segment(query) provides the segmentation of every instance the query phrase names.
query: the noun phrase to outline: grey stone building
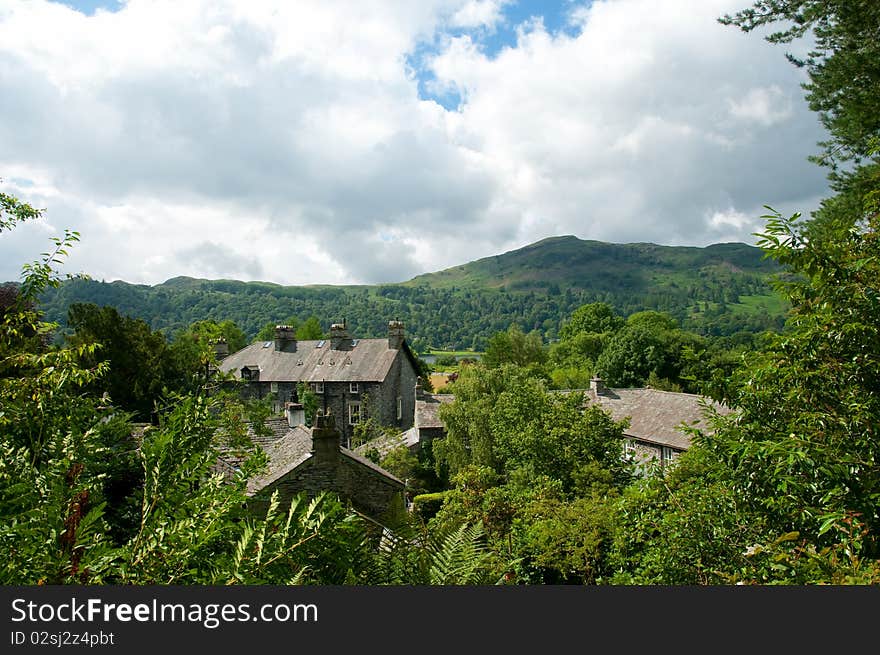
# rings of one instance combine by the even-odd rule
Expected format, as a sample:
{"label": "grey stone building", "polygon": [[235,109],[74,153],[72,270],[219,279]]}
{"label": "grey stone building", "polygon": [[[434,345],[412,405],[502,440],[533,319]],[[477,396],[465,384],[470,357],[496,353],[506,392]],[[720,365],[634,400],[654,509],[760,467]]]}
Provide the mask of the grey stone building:
{"label": "grey stone building", "polygon": [[332,324],[329,339],[309,341],[298,341],[291,326],[277,325],[274,341],[257,342],[225,357],[219,364],[219,371],[230,374],[242,384],[242,393],[249,397],[264,398],[272,394],[277,414],[283,413],[288,404],[300,402],[296,386],[304,382],[317,395],[322,412],[333,414],[344,445],[349,444],[357,423],[371,417],[384,426],[392,426],[404,431],[413,426],[415,411],[414,389],[418,375],[417,360],[406,342],[403,322],[390,321],[386,338],[374,339],[352,338],[344,324]]}
{"label": "grey stone building", "polygon": [[273,492],[277,490],[282,504],[289,502],[294,495],[302,493],[312,497],[323,491],[335,492],[356,510],[381,525],[392,526],[405,512],[404,483],[393,475],[363,457],[340,445],[340,435],[332,415],[326,416],[318,415],[311,429],[301,424],[287,430],[284,435],[261,444],[268,458],[268,465],[260,474],[248,480],[247,493],[254,508],[265,508]]}
{"label": "grey stone building", "polygon": [[732,409],[699,395],[665,391],[648,388],[606,388],[601,379],[593,378],[589,390],[584,391],[585,403],[597,405],[609,412],[616,422],[627,418],[629,425],[625,432],[627,454],[643,468],[652,464],[666,466],[671,463],[690,446],[690,437],[682,428],[686,426],[708,429],[704,416],[704,404],[723,414],[731,413]]}

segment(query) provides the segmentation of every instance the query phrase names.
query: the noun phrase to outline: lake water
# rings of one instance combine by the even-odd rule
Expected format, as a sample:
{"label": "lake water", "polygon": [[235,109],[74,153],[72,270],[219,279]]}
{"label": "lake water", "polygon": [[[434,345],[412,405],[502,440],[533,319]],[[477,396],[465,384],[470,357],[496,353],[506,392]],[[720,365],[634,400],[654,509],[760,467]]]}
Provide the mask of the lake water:
{"label": "lake water", "polygon": [[[468,354],[466,355],[456,355],[456,360],[460,361],[463,359],[467,359],[480,360],[480,354]],[[419,357],[427,363],[432,364],[436,363],[437,356],[433,355],[424,355]]]}

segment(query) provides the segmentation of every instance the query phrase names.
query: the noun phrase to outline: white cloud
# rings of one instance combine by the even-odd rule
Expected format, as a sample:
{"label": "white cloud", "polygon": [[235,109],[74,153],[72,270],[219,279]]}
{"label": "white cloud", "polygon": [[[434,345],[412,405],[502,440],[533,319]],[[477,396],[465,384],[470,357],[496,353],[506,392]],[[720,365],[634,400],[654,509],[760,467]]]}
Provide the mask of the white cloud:
{"label": "white cloud", "polygon": [[470,0],[454,12],[449,22],[453,27],[470,28],[476,28],[483,27],[492,28],[503,19],[502,8],[514,0]]}
{"label": "white cloud", "polygon": [[770,126],[789,118],[792,114],[792,100],[790,96],[784,93],[780,87],[776,85],[765,87],[749,89],[743,97],[737,100],[729,99],[728,103],[731,115],[738,119],[756,122],[764,126]]}
{"label": "white cloud", "polygon": [[[83,234],[69,263],[100,278],[154,283],[178,275],[267,279],[290,284],[394,281],[503,251],[555,234],[575,234],[581,238],[704,245],[720,238],[751,241],[752,221],[767,203],[809,211],[825,188],[822,172],[804,160],[823,135],[800,95],[801,72],[786,62],[782,50],[716,22],[714,18],[743,4],[734,0],[599,1],[570,13],[579,33],[548,35],[540,21],[521,26],[517,43],[490,58],[472,37],[442,38],[448,27],[478,27],[487,32],[504,20],[501,0],[437,0],[433,2],[268,2],[130,0],[119,12],[85,16],[54,2],[0,0],[0,175],[5,189],[48,209],[41,229],[0,236],[0,279],[16,278],[21,264],[41,252],[40,231],[76,228]],[[423,40],[441,44],[430,64],[439,88],[458,90],[465,101],[457,112],[418,97],[418,83],[406,59]]]}

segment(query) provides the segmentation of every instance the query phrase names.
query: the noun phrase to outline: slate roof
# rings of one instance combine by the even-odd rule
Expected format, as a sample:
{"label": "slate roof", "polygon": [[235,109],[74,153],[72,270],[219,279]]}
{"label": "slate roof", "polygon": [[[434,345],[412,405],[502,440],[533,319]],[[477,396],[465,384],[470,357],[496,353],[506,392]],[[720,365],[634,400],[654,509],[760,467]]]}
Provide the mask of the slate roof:
{"label": "slate roof", "polygon": [[693,427],[708,428],[703,416],[702,399],[722,414],[728,414],[733,410],[700,395],[663,391],[647,388],[607,388],[599,395],[593,388],[584,392],[586,403],[597,404],[609,412],[616,421],[628,418],[630,423],[624,434],[638,440],[685,450],[690,446],[690,437],[678,429],[683,423]]}
{"label": "slate roof", "polygon": [[[300,425],[289,429],[284,436],[263,447],[269,461],[265,470],[248,480],[247,489],[248,495],[252,495],[267,487],[308,460],[312,457],[312,441],[311,430],[304,426]],[[364,457],[340,445],[340,455],[368,468],[373,472],[399,485],[404,486],[402,481]]]}
{"label": "slate roof", "polygon": [[421,428],[443,428],[445,427],[438,415],[438,410],[441,405],[454,401],[454,396],[451,394],[426,394],[424,398],[416,400],[415,419],[415,426]]}
{"label": "slate roof", "polygon": [[[319,382],[323,381],[380,382],[385,379],[398,353],[397,349],[390,348],[388,338],[374,339],[345,339],[335,349],[331,347],[331,339],[287,342],[284,350],[276,351],[274,341],[263,341],[252,344],[226,357],[220,364],[219,369],[225,373],[232,373],[236,379],[240,378],[242,368],[249,367],[257,368],[260,372],[259,381],[288,382]],[[402,348],[415,367],[415,359],[405,342]]]}
{"label": "slate roof", "polygon": [[274,442],[287,434],[291,429],[288,423],[287,418],[283,417],[270,417],[265,420],[265,427],[270,430],[270,434],[263,436],[256,435],[252,426],[248,426],[248,435],[254,443],[264,447]]}

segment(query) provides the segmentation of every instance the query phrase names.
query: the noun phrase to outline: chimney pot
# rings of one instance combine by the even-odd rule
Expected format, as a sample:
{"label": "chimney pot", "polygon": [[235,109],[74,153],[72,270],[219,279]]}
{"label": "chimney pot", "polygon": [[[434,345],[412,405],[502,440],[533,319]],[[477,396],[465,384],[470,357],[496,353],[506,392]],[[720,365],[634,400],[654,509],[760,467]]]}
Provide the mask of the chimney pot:
{"label": "chimney pot", "polygon": [[393,320],[388,323],[388,340],[390,349],[399,349],[402,347],[404,340],[404,323],[398,320]]}
{"label": "chimney pot", "polygon": [[[295,350],[295,345],[296,341],[294,328],[289,325],[276,325],[275,330],[275,351],[291,351]],[[294,347],[290,347],[292,343]]]}
{"label": "chimney pot", "polygon": [[333,416],[328,413],[322,415],[319,411],[316,416],[311,432],[312,436],[312,448],[311,452],[317,461],[327,463],[333,463],[337,461],[340,453],[340,433],[336,428]]}
{"label": "chimney pot", "polygon": [[228,342],[223,338],[221,337],[214,341],[213,345],[212,345],[216,360],[220,361],[226,357],[229,353]]}
{"label": "chimney pot", "polygon": [[330,340],[332,349],[338,349],[343,342],[350,339],[345,323],[333,323],[330,328]]}

